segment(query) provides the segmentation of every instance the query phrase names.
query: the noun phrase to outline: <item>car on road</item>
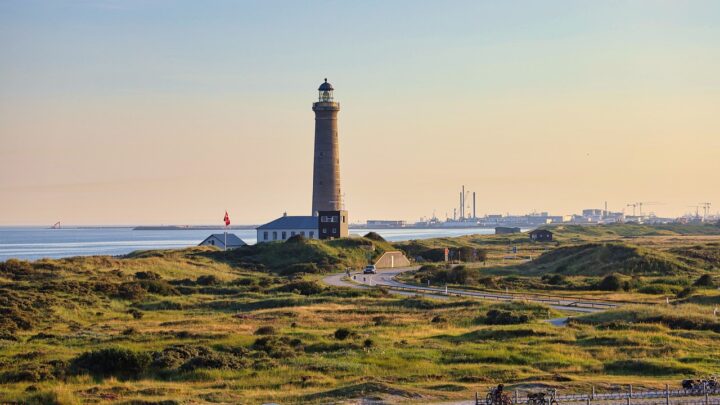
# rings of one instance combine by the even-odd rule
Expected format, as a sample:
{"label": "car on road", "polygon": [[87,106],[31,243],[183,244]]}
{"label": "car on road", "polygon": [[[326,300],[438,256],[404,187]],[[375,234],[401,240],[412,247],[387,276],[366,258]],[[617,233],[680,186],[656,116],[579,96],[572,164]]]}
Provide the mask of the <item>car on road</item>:
{"label": "car on road", "polygon": [[364,274],[375,274],[377,273],[375,265],[368,265],[364,268],[363,273]]}

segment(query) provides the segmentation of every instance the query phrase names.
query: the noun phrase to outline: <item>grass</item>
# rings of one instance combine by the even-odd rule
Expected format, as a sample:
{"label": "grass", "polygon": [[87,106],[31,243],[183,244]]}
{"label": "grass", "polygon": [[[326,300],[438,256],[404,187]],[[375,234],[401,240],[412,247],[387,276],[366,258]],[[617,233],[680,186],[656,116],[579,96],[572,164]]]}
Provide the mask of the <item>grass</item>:
{"label": "grass", "polygon": [[[301,263],[315,264],[320,273],[362,263],[370,256],[396,247],[381,241],[358,240],[306,241],[295,245],[277,244],[227,253],[205,248],[137,252],[126,257],[95,257],[0,263],[0,402],[60,403],[158,401],[259,403],[272,402],[314,404],[368,397],[421,402],[470,399],[475,392],[502,381],[511,388],[542,384],[568,391],[586,391],[588,385],[606,386],[630,382],[640,387],[678,386],[680,379],[720,372],[720,325],[712,312],[720,297],[714,288],[698,289],[669,305],[631,305],[607,312],[573,317],[566,328],[553,326],[546,320],[569,315],[541,305],[518,302],[502,304],[455,298],[444,300],[389,295],[379,290],[356,290],[316,285],[317,274],[301,275],[284,269]],[[520,236],[474,236],[417,242],[424,247],[437,247],[449,243],[488,250],[488,265],[470,265],[479,276],[493,278],[494,287],[636,299],[638,291],[601,292],[581,289],[598,281],[600,275],[582,275],[574,261],[597,261],[602,252],[583,253],[583,244],[615,249],[622,241],[616,231],[604,241],[602,236],[583,236],[580,242],[570,242],[561,235],[558,246],[576,255],[562,284],[541,276],[558,272],[537,270],[540,264],[501,266],[509,242],[552,256],[555,245],[540,246],[515,239]],[[637,256],[651,260],[682,256],[699,262],[677,260],[680,271],[624,275],[622,280],[687,288],[702,273],[714,274],[713,237],[667,235],[632,238],[633,247],[606,254],[619,266]],[[104,359],[102,370],[87,366],[90,351]],[[643,294],[658,303],[662,294]],[[546,263],[561,264],[558,257]]]}

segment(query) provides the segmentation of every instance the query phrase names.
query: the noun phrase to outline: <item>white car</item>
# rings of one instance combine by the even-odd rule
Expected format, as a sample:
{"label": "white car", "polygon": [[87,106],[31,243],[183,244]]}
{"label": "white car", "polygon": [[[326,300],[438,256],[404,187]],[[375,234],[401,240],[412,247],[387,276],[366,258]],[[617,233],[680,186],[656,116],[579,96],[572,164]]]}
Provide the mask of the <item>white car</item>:
{"label": "white car", "polygon": [[363,271],[363,274],[376,274],[376,266],[374,265],[367,265]]}

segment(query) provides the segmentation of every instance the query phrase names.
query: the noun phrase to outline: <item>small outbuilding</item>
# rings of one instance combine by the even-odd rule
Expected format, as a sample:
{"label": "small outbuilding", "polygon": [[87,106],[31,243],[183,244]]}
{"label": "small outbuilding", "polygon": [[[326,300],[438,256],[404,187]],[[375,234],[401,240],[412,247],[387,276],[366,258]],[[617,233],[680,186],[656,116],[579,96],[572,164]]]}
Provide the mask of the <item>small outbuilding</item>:
{"label": "small outbuilding", "polygon": [[508,234],[519,233],[521,232],[521,228],[517,227],[505,227],[499,226],[501,227],[495,227],[495,233],[496,235],[503,234]]}
{"label": "small outbuilding", "polygon": [[529,236],[531,241],[540,242],[551,242],[553,239],[553,234],[551,231],[544,229],[537,229],[529,232]]}
{"label": "small outbuilding", "polygon": [[[236,235],[232,233],[228,233],[226,236],[223,232],[218,234],[212,234],[200,243],[199,246],[214,246],[218,247],[223,250],[230,249],[235,249],[246,245],[246,243]],[[225,244],[227,241],[227,245]]]}

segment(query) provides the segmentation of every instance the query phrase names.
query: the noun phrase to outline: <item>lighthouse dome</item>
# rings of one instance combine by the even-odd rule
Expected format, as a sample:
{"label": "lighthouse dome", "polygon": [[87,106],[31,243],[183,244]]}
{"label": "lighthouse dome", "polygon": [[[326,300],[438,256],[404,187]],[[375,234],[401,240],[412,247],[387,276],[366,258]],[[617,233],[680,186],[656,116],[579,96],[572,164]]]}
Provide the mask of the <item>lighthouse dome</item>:
{"label": "lighthouse dome", "polygon": [[322,83],[318,89],[320,91],[330,91],[334,90],[333,86],[329,83],[328,84],[327,79],[325,79],[324,83]]}

